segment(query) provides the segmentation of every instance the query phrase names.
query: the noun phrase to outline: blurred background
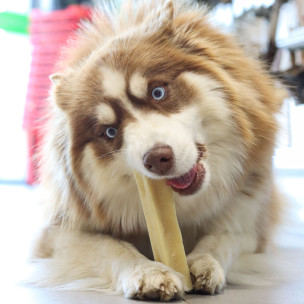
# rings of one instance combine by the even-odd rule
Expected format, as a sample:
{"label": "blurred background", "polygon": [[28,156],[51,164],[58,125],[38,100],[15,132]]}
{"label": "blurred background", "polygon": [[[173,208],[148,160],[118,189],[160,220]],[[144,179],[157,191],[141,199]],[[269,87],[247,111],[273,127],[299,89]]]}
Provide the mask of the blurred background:
{"label": "blurred background", "polygon": [[[41,144],[41,134],[39,130],[45,122],[43,113],[50,84],[49,75],[53,73],[60,54],[60,49],[77,29],[80,20],[90,19],[92,6],[106,0],[94,0],[88,1],[72,0],[0,0],[0,237],[2,244],[0,264],[1,273],[0,284],[12,300],[13,295],[16,301],[6,303],[47,303],[26,289],[16,289],[13,284],[25,265],[23,258],[29,245],[29,239],[36,228],[35,221],[37,210],[34,203],[38,201],[37,190],[37,152]],[[292,266],[298,273],[289,280],[298,280],[297,284],[270,290],[269,295],[274,301],[262,300],[266,298],[262,293],[256,303],[284,303],[289,303],[293,294],[293,303],[303,303],[303,295],[295,297],[293,292],[304,291],[304,268],[298,265],[303,265],[304,249],[304,73],[304,0],[224,0],[199,1],[209,5],[213,22],[224,31],[235,34],[240,43],[254,56],[261,58],[266,64],[269,71],[290,87],[289,96],[285,101],[282,112],[277,116],[282,128],[273,160],[277,181],[281,190],[288,199],[288,207],[285,220],[276,239],[279,250],[278,255],[284,263],[293,262]],[[52,303],[77,303],[72,300],[61,302],[56,297]],[[281,291],[281,297],[276,294]],[[118,4],[123,1],[115,0]]]}

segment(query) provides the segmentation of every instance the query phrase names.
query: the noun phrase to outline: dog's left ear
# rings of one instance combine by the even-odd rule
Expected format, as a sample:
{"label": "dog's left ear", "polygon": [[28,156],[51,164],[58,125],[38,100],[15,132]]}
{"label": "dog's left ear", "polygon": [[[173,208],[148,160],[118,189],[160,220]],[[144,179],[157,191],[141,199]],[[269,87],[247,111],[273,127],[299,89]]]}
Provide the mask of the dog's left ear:
{"label": "dog's left ear", "polygon": [[166,31],[170,31],[170,33],[172,29],[173,19],[174,8],[173,3],[172,1],[166,1],[163,6],[163,7],[158,10],[157,14],[157,18],[159,21],[159,25],[161,30]]}
{"label": "dog's left ear", "polygon": [[145,20],[146,22],[147,27],[154,31],[158,31],[158,32],[171,34],[172,30],[173,21],[174,7],[172,0],[168,0],[170,1],[164,1],[162,5],[161,5],[152,13],[151,13],[150,17]]}

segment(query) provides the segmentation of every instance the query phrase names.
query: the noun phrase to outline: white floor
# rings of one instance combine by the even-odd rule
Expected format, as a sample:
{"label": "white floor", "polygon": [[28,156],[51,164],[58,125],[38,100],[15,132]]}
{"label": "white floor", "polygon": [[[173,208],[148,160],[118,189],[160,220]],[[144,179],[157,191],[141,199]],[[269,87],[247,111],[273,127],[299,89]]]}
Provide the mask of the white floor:
{"label": "white floor", "polygon": [[[37,190],[22,184],[16,185],[10,185],[0,184],[0,238],[1,242],[0,277],[0,303],[7,303],[38,304],[43,303],[49,304],[58,303],[72,304],[95,303],[139,303],[119,296],[112,296],[89,292],[73,292],[39,289],[21,285],[19,281],[27,271],[26,262],[26,253],[29,247],[29,239],[35,228],[37,220]],[[206,304],[215,303],[236,304],[240,303],[253,304],[259,303],[272,304],[304,304],[304,178],[304,174],[297,172],[293,175],[285,173],[278,175],[278,183],[288,199],[289,205],[285,220],[276,238],[275,259],[281,263],[282,268],[278,276],[278,282],[272,286],[253,287],[246,287],[228,286],[222,294],[215,296],[187,295],[185,301],[192,304],[204,302]],[[286,273],[281,271],[285,269]]]}

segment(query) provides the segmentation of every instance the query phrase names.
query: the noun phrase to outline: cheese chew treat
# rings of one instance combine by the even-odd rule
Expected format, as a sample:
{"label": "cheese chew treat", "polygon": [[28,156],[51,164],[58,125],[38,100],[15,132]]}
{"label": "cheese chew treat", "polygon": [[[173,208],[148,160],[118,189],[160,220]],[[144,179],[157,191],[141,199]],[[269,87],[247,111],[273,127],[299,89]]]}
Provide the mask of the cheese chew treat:
{"label": "cheese chew treat", "polygon": [[187,288],[191,290],[192,286],[189,269],[188,267],[180,229],[178,223],[176,215],[175,204],[173,198],[172,190],[166,185],[165,180],[153,180],[134,171],[134,174],[138,188],[146,222],[155,261],[161,262],[178,272],[184,275]]}

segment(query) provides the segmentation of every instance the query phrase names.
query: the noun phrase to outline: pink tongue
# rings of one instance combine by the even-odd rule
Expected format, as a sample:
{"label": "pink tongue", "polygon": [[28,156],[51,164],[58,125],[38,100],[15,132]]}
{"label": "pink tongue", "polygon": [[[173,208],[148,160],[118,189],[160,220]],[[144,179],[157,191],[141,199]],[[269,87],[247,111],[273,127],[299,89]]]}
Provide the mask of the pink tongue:
{"label": "pink tongue", "polygon": [[185,189],[189,187],[191,185],[195,178],[197,174],[194,166],[189,172],[179,177],[171,179],[168,179],[166,183],[168,186],[172,186],[179,189]]}

